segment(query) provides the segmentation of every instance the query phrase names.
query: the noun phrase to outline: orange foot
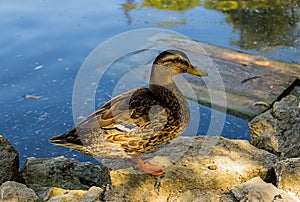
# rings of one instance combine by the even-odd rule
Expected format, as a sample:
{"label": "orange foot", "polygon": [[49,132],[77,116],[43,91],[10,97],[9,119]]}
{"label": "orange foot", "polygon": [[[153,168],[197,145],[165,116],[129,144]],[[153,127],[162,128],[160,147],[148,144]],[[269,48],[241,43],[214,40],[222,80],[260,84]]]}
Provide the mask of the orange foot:
{"label": "orange foot", "polygon": [[152,165],[148,163],[144,163],[141,156],[138,156],[133,159],[137,164],[138,168],[146,173],[147,173],[154,176],[160,176],[164,174],[162,170],[163,166]]}

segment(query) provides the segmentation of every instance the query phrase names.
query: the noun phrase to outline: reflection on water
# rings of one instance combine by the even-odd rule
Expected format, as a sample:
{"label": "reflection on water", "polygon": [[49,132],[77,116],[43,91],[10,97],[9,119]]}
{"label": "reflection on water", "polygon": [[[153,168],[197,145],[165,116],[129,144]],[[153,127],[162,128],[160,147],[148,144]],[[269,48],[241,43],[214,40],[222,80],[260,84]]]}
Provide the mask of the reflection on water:
{"label": "reflection on water", "polygon": [[145,7],[155,8],[163,10],[173,11],[177,11],[182,12],[192,8],[194,8],[200,5],[200,0],[143,0],[142,6]]}
{"label": "reflection on water", "polygon": [[299,32],[299,27],[297,30],[297,24],[299,21],[299,13],[298,2],[293,0],[283,1],[279,1],[275,0],[267,1],[250,0],[246,1],[227,1],[205,0],[205,8],[222,11],[226,16],[226,20],[228,23],[233,25],[235,31],[240,31],[240,39],[231,41],[233,45],[237,45],[243,49],[250,49],[254,50],[272,46],[295,46]]}
{"label": "reflection on water", "polygon": [[[130,15],[130,10],[137,10],[154,18],[162,12],[165,12],[165,17],[161,18],[153,24],[160,27],[169,27],[191,25],[189,12],[196,13],[202,17],[203,11],[198,8],[203,7],[210,10],[214,10],[224,14],[226,22],[233,27],[232,33],[238,33],[238,37],[231,37],[229,41],[230,45],[234,47],[238,47],[244,50],[248,50],[264,52],[275,47],[275,53],[283,48],[296,48],[297,53],[294,55],[299,56],[300,37],[299,18],[300,20],[299,1],[291,0],[284,1],[272,0],[267,1],[255,0],[242,0],[238,1],[224,0],[179,0],[175,1],[167,0],[145,0],[139,1],[127,0],[123,6],[129,25],[133,22],[135,17],[139,18],[137,14]],[[287,59],[288,62],[300,63],[300,60],[294,57]],[[275,58],[273,49],[273,55],[266,54],[266,56]],[[289,54],[290,50],[284,54]]]}
{"label": "reflection on water", "polygon": [[194,8],[201,5],[200,4],[201,0],[144,0],[141,2],[137,3],[136,1],[132,0],[127,0],[122,6],[124,10],[136,9],[145,7],[148,8],[153,8],[162,10],[171,11],[183,12],[189,9]]}

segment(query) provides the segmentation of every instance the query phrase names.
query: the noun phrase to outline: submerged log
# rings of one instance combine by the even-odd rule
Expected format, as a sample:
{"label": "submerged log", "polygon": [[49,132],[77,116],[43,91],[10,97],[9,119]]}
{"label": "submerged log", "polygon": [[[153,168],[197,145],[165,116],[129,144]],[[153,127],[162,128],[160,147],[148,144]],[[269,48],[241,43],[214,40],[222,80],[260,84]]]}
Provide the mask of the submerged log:
{"label": "submerged log", "polygon": [[[192,63],[196,62],[196,66],[206,70],[210,75],[203,80],[188,78],[189,82],[194,90],[198,102],[205,105],[213,106],[217,109],[222,109],[232,114],[242,118],[251,119],[255,116],[270,108],[271,105],[289,89],[300,79],[300,65],[296,64],[290,64],[270,59],[260,56],[252,55],[212,45],[187,39],[175,37],[176,38],[168,37],[160,41],[184,51],[189,55],[194,56],[194,62],[192,57]],[[210,70],[215,67],[215,71]],[[215,78],[219,76],[219,81]]]}

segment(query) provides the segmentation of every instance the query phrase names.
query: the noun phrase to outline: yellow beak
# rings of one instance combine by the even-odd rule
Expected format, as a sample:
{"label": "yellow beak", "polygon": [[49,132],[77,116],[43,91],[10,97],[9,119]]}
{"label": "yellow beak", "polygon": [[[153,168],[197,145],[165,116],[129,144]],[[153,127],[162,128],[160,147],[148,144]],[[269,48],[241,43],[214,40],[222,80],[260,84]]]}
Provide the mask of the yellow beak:
{"label": "yellow beak", "polygon": [[197,76],[208,76],[208,73],[203,70],[201,70],[194,66],[190,66],[190,68],[188,68],[187,73]]}

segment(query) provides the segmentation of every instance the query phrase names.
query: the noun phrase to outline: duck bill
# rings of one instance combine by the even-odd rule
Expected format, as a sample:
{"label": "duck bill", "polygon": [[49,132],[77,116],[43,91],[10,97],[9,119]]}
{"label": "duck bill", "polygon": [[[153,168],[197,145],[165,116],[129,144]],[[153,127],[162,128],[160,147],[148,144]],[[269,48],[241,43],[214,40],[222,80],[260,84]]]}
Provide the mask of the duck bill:
{"label": "duck bill", "polygon": [[200,77],[204,76],[208,76],[208,73],[206,71],[198,69],[197,67],[193,66],[192,66],[188,69],[187,73],[197,76],[202,76]]}

